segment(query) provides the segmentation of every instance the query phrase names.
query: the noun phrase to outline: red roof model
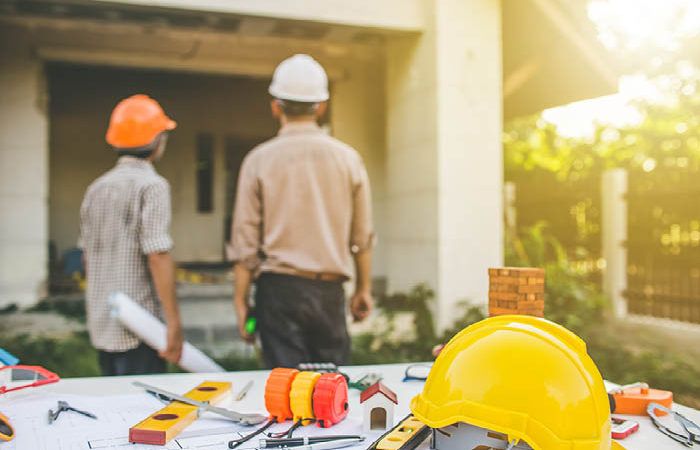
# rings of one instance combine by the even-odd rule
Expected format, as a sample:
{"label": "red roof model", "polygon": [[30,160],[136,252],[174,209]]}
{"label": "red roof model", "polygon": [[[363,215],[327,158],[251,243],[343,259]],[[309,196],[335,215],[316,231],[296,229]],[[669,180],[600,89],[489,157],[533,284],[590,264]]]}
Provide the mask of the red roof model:
{"label": "red roof model", "polygon": [[390,400],[395,404],[398,404],[396,393],[395,393],[390,389],[380,382],[378,382],[361,392],[360,403],[363,403],[367,400],[375,395],[375,394],[380,393]]}

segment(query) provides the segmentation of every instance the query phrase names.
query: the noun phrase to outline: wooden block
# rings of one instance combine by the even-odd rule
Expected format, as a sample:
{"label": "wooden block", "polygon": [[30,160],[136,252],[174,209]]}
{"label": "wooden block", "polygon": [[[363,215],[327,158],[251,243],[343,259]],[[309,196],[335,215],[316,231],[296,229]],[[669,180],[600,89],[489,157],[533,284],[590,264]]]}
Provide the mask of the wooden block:
{"label": "wooden block", "polygon": [[544,277],[545,270],[541,268],[521,267],[503,267],[499,268],[489,268],[488,271],[489,275],[508,276],[527,277]]}
{"label": "wooden block", "polygon": [[[509,277],[497,276],[499,277],[494,277],[490,278],[490,284],[512,285],[516,285],[523,284],[518,277]],[[526,280],[525,283],[527,282]]]}
{"label": "wooden block", "polygon": [[[164,445],[198,418],[198,407],[175,401],[168,405],[129,429],[129,442],[134,443],[157,445]],[[205,381],[184,395],[184,396],[197,401],[215,404],[224,400],[231,391],[231,382],[221,382]]]}
{"label": "wooden block", "polygon": [[544,284],[529,284],[525,285],[522,285],[518,286],[518,293],[533,294],[540,293],[544,293]]}
{"label": "wooden block", "polygon": [[527,284],[532,285],[544,285],[545,283],[545,279],[543,276],[542,278],[536,277],[532,277],[527,279]]}
{"label": "wooden block", "polygon": [[544,313],[543,310],[535,309],[529,309],[527,310],[523,310],[518,312],[518,314],[524,315],[528,315],[538,317],[544,317]]}
{"label": "wooden block", "polygon": [[517,302],[517,309],[519,310],[530,309],[535,309],[544,310],[544,300],[537,300],[535,301],[521,301]]}
{"label": "wooden block", "polygon": [[492,306],[498,308],[502,308],[516,310],[518,309],[518,303],[519,302],[515,301],[491,300],[488,306]]}
{"label": "wooden block", "polygon": [[515,293],[507,292],[489,292],[488,296],[490,300],[497,300],[516,301],[520,299],[520,298],[519,294]]}
{"label": "wooden block", "polygon": [[518,314],[517,310],[508,309],[504,308],[500,308],[490,307],[489,310],[489,316],[491,317],[501,315],[507,315]]}

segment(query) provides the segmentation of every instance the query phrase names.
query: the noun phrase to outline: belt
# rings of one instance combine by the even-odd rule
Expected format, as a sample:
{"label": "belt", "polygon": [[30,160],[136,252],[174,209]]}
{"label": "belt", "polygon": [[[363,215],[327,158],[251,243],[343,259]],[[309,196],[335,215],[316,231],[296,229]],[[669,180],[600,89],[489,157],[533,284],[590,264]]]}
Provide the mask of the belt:
{"label": "belt", "polygon": [[333,282],[345,281],[347,279],[344,275],[334,273],[322,272],[317,272],[307,271],[296,269],[292,275],[295,275],[300,277],[309,279],[322,281]]}
{"label": "belt", "polygon": [[347,280],[346,276],[341,274],[325,272],[318,272],[308,271],[297,269],[286,271],[276,271],[262,272],[264,273],[281,275],[296,276],[302,278],[313,280],[323,281],[328,282],[343,282]]}

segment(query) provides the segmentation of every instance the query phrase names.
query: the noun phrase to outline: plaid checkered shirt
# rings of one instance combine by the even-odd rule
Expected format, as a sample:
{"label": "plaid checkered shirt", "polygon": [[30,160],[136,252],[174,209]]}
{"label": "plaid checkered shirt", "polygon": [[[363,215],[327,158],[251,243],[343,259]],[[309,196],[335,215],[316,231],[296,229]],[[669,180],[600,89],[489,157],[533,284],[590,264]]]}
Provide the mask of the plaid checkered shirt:
{"label": "plaid checkered shirt", "polygon": [[82,203],[80,213],[80,233],[79,246],[83,248],[86,260],[87,284],[86,297],[87,323],[91,341],[96,349],[111,352],[123,352],[137,347],[140,342],[136,336],[126,329],[111,316],[108,300],[111,293],[120,290],[157,317],[160,313],[160,304],[152,280],[148,265],[147,254],[169,251],[173,245],[169,232],[171,215],[170,190],[168,182],[157,173],[149,161],[123,155],[114,167],[96,180],[89,186]]}

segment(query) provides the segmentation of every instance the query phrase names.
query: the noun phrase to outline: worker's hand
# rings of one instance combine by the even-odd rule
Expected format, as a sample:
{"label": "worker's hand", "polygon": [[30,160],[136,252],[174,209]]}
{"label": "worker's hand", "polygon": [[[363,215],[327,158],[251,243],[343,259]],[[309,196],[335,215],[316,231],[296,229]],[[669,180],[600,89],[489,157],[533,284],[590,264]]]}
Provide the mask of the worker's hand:
{"label": "worker's hand", "polygon": [[160,357],[172,363],[177,364],[180,360],[182,354],[183,340],[183,335],[181,325],[178,323],[174,324],[169,324],[167,328],[167,348],[159,353]]}
{"label": "worker's hand", "polygon": [[249,309],[248,305],[244,302],[235,302],[239,334],[243,341],[249,344],[254,344],[255,340],[255,335],[247,332],[246,327],[246,321],[248,314]]}
{"label": "worker's hand", "polygon": [[359,322],[365,320],[371,312],[374,306],[374,301],[370,291],[357,291],[352,297],[350,303],[350,309],[354,322]]}

